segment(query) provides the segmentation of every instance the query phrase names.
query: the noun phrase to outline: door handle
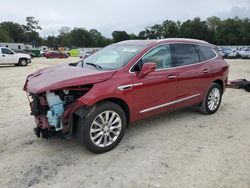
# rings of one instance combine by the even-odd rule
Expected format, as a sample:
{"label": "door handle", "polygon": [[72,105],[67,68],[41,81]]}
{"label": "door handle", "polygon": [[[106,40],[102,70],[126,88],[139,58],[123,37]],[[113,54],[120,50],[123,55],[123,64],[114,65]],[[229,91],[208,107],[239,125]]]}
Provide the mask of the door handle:
{"label": "door handle", "polygon": [[169,79],[175,79],[177,77],[173,75],[169,75],[168,78]]}
{"label": "door handle", "polygon": [[209,69],[205,69],[204,68],[203,73],[208,73],[209,71]]}

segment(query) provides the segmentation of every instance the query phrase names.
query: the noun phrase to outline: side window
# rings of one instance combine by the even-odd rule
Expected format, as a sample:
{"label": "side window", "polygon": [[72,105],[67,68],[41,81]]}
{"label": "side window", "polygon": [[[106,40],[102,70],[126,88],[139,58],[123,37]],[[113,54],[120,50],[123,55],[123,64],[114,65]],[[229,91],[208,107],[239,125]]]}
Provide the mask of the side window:
{"label": "side window", "polygon": [[197,45],[196,47],[199,53],[200,57],[200,61],[206,61],[214,58],[216,55],[213,50],[209,47],[205,46]]}
{"label": "side window", "polygon": [[157,69],[163,69],[168,68],[172,66],[172,59],[171,55],[170,46],[168,45],[162,45],[153,49],[146,54],[141,60],[141,66],[145,63],[151,63],[149,62],[156,63],[157,65]]}
{"label": "side window", "polygon": [[12,51],[6,48],[2,48],[2,50],[1,48],[2,54],[14,54]]}
{"label": "side window", "polygon": [[195,45],[189,44],[172,44],[173,52],[173,54],[175,66],[180,66],[194,64],[199,62],[199,55],[197,51],[194,46]]}

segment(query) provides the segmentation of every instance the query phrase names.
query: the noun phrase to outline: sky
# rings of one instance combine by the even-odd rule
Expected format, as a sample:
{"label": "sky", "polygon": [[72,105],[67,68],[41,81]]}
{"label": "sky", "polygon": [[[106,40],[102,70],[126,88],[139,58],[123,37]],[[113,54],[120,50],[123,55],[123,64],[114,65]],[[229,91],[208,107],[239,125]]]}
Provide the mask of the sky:
{"label": "sky", "polygon": [[44,29],[39,33],[43,37],[50,35],[57,35],[59,29],[63,26],[67,26],[71,28],[78,27],[82,27],[88,29],[96,29],[101,32],[105,37],[110,37],[113,30],[124,30],[130,33],[138,34],[138,32],[144,30],[145,27],[161,23],[166,19],[183,21],[197,17],[204,19],[213,16],[217,16],[223,19],[237,16],[241,18],[250,17],[250,0],[175,0],[91,0],[42,0],[12,0],[10,1],[2,1],[0,4],[0,22],[7,21],[13,21],[21,24],[25,24],[25,17],[29,16],[33,16],[38,20],[40,25]]}

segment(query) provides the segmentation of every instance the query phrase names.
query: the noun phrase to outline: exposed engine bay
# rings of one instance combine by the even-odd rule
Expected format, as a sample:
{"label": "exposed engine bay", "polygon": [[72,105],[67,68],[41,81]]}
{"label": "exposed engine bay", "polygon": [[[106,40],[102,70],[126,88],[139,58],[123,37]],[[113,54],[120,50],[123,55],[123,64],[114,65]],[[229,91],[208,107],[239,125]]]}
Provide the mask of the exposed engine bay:
{"label": "exposed engine bay", "polygon": [[65,113],[68,111],[71,111],[71,109],[76,100],[85,94],[91,89],[92,85],[87,85],[83,86],[80,86],[67,88],[59,90],[53,91],[47,91],[46,93],[38,94],[28,93],[28,97],[30,102],[31,111],[31,115],[35,116],[35,119],[37,126],[34,130],[34,132],[38,137],[47,138],[58,133],[65,133],[68,129],[65,132],[65,125],[69,126],[70,117],[69,113]]}

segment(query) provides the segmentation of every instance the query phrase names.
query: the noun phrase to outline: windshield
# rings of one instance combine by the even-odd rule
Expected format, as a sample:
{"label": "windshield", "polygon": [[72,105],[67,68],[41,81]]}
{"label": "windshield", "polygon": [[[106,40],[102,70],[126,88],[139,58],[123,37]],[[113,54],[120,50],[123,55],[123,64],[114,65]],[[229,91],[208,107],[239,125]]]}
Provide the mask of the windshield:
{"label": "windshield", "polygon": [[98,68],[100,70],[115,70],[120,68],[124,66],[134,57],[143,49],[143,46],[139,46],[125,45],[114,44],[104,48],[83,60],[84,61],[77,66],[80,66],[91,65]]}

